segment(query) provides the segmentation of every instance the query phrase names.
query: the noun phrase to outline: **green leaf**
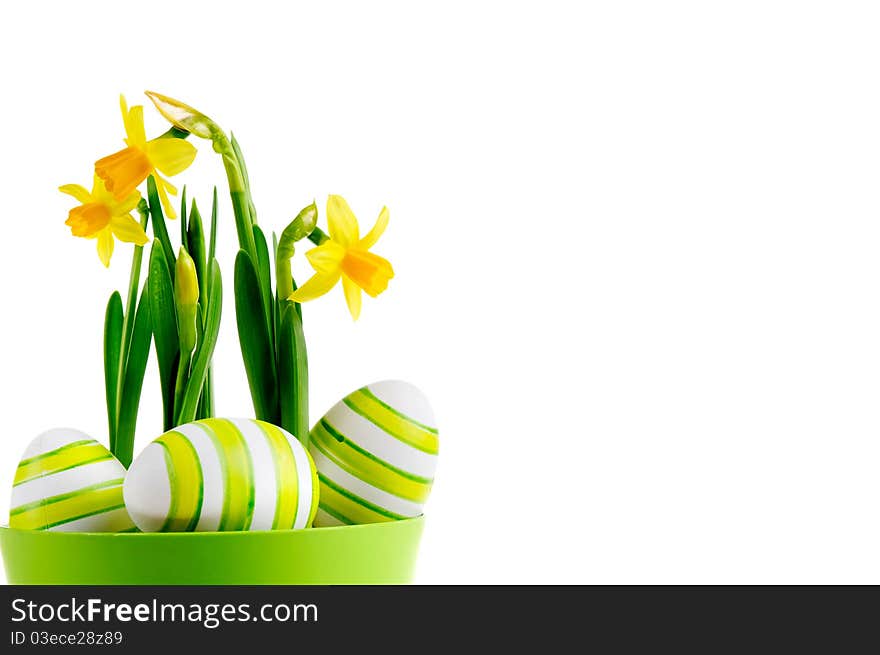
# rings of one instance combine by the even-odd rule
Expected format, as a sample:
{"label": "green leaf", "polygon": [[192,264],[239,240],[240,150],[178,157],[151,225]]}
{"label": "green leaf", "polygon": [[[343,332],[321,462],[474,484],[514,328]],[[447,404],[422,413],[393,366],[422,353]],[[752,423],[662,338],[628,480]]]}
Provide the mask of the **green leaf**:
{"label": "green leaf", "polygon": [[213,379],[213,365],[211,365],[208,370],[199,402],[198,414],[200,418],[210,418],[214,417]]}
{"label": "green leaf", "polygon": [[264,307],[266,310],[266,320],[270,330],[270,341],[274,344],[274,325],[273,312],[270,271],[270,263],[268,249],[264,233],[257,225],[253,225],[253,230],[258,260],[257,265],[258,276]]}
{"label": "green leaf", "polygon": [[279,298],[286,300],[295,289],[292,277],[290,262],[294,254],[296,242],[309,236],[315,229],[318,216],[318,211],[315,202],[303,209],[291,223],[283,231],[276,247],[276,281]]}
{"label": "green leaf", "polygon": [[138,409],[149,351],[152,332],[150,308],[147,289],[145,288],[138,303],[133,333],[120,398],[120,407],[117,440],[112,452],[127,469],[132,460],[134,440]]}
{"label": "green leaf", "polygon": [[263,306],[263,297],[256,271],[250,257],[244,250],[240,250],[236,258],[235,267],[235,295],[236,315],[240,344],[255,411],[257,418],[277,425],[280,419],[278,407],[278,394],[276,382],[275,355],[265,318],[266,312]]}
{"label": "green leaf", "polygon": [[205,237],[202,220],[195,200],[193,200],[185,242],[187,245],[187,250],[194,261],[197,277],[199,281],[200,300],[200,304],[204,304],[208,298],[207,285],[207,274],[206,267],[207,263],[205,245]]}
{"label": "green leaf", "polygon": [[187,200],[186,187],[184,184],[181,194],[181,206],[179,214],[180,218],[180,227],[181,233],[180,240],[181,244],[187,244],[187,234],[188,230],[187,221]]}
{"label": "green leaf", "polygon": [[155,180],[151,174],[147,180],[148,203],[153,223],[153,231],[155,236],[161,244],[164,251],[165,257],[167,263],[173,279],[173,271],[176,260],[175,253],[168,234]]}
{"label": "green leaf", "polygon": [[189,377],[184,392],[178,417],[179,424],[189,423],[195,419],[200,399],[210,366],[219,332],[222,307],[222,283],[220,269],[216,260],[212,260],[209,274],[211,278],[210,286],[212,291],[207,306],[207,315],[203,337],[195,352]]}
{"label": "green leaf", "polygon": [[216,255],[217,233],[218,209],[218,198],[217,187],[215,186],[213,190],[212,208],[211,215],[211,222],[209,246],[207,261],[212,261]]}
{"label": "green leaf", "polygon": [[280,305],[283,316],[278,336],[278,383],[280,398],[281,426],[293,434],[307,447],[309,435],[308,396],[308,367],[306,347],[300,314],[296,310],[295,303],[283,300]]}
{"label": "green leaf", "polygon": [[172,429],[174,420],[174,394],[179,356],[179,343],[173,285],[163,250],[160,244],[154,242],[150,257],[147,284],[152,320],[152,327],[155,338],[155,346],[158,363],[163,406],[163,426],[165,430]]}
{"label": "green leaf", "polygon": [[123,310],[120,292],[115,292],[110,296],[105,313],[104,336],[104,372],[110,448],[114,450],[117,434],[119,372],[123,323]]}

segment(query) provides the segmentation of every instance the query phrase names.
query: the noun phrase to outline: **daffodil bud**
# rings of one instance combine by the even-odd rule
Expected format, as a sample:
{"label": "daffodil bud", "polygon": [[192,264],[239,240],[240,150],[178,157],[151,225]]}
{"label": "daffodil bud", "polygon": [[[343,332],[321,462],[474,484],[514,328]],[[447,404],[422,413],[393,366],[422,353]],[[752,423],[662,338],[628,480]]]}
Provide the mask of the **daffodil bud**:
{"label": "daffodil bud", "polygon": [[191,133],[198,137],[206,139],[213,140],[216,133],[222,133],[219,127],[210,118],[186,104],[172,98],[150,91],[145,92],[162,116],[175,126]]}
{"label": "daffodil bud", "polygon": [[152,91],[144,92],[151,100],[161,115],[173,125],[198,137],[212,141],[213,149],[223,158],[224,166],[229,178],[230,192],[244,191],[246,187],[239,160],[234,147],[218,124],[201,112],[182,102]]}
{"label": "daffodil bud", "polygon": [[197,337],[197,316],[199,296],[199,284],[194,261],[185,249],[181,247],[176,263],[174,288],[178,319],[178,328],[181,351],[185,353],[191,353],[195,346]]}

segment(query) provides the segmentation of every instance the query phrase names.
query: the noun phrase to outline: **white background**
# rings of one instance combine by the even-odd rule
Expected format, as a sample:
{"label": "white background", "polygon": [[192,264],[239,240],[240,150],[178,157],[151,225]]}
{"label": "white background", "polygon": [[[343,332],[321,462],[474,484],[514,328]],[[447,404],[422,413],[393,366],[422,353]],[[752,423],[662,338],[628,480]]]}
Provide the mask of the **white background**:
{"label": "white background", "polygon": [[[344,394],[370,381],[392,377],[412,380],[432,398],[441,425],[442,455],[418,568],[418,582],[739,583],[879,583],[880,259],[880,114],[878,17],[872,3],[825,2],[391,3],[328,2],[309,8],[270,9],[280,3],[162,2],[6,3],[0,11],[2,257],[0,488],[9,488],[19,454],[34,435],[49,427],[73,425],[103,439],[105,432],[101,354],[102,313],[109,292],[126,287],[130,246],[119,247],[110,272],[101,267],[90,242],[72,238],[63,223],[72,201],[55,190],[60,183],[90,183],[92,161],[123,146],[116,94],[145,103],[141,90],[153,89],[190,102],[236,133],[247,155],[260,222],[277,230],[315,197],[322,209],[328,193],[343,193],[367,228],[387,203],[392,223],[375,250],[392,260],[397,276],[379,300],[366,299],[362,319],[352,324],[339,289],[306,307],[315,419]],[[236,241],[231,209],[223,204],[220,256],[229,294],[216,360],[218,413],[238,417],[251,412],[232,312],[232,264]],[[225,184],[219,161],[202,142],[196,164],[180,178],[207,208],[212,183]],[[152,362],[137,435],[140,448],[160,432],[158,389]],[[148,135],[166,128],[148,106]]]}

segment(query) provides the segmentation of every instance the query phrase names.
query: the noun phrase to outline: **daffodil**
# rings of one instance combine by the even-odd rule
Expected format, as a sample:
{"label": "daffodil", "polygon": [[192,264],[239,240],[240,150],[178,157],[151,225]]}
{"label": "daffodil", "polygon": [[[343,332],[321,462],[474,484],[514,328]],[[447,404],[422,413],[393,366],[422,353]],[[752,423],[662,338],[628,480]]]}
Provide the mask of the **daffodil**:
{"label": "daffodil", "polygon": [[376,297],[386,289],[389,281],[394,275],[391,264],[385,259],[369,251],[386,229],[390,217],[387,208],[383,207],[374,226],[364,237],[360,239],[358,222],[345,199],[337,195],[328,197],[327,212],[330,239],[305,254],[316,273],[308,281],[289,296],[290,300],[301,303],[318,297],[330,291],[341,278],[346,301],[353,319],[357,321],[361,310],[361,289],[372,297]]}
{"label": "daffodil", "polygon": [[159,194],[166,216],[175,219],[176,213],[168,195],[176,195],[177,189],[168,181],[159,176],[159,172],[169,176],[177,175],[190,166],[196,156],[196,149],[190,142],[176,138],[158,138],[146,141],[143,114],[143,106],[128,107],[124,97],[120,95],[120,104],[126,136],[125,141],[127,147],[118,152],[98,160],[95,165],[96,174],[104,181],[107,188],[119,200],[127,197],[150,175],[154,175]]}
{"label": "daffodil", "polygon": [[104,183],[96,175],[91,193],[78,184],[70,184],[59,187],[60,191],[72,196],[82,204],[70,210],[66,223],[74,236],[97,240],[98,255],[104,265],[108,268],[114,249],[115,239],[143,246],[149,240],[144,230],[131,214],[141,198],[137,191],[132,191],[120,200],[106,188]]}

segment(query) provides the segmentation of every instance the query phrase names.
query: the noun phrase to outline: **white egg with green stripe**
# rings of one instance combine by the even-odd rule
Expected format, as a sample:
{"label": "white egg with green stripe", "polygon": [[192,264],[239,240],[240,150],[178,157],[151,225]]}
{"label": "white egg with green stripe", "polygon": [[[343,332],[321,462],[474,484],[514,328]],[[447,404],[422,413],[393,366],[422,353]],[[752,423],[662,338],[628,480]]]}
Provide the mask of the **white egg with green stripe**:
{"label": "white egg with green stripe", "polygon": [[439,448],[438,433],[432,408],[424,394],[416,387],[406,382],[391,380],[371,384],[350,394],[337,404],[315,425],[310,434],[309,449],[317,467],[321,487],[319,507],[313,524],[318,527],[373,523],[404,519],[421,515],[432,486]]}
{"label": "white egg with green stripe", "polygon": [[123,499],[123,481],[126,471],[108,449],[81,431],[63,428],[48,431],[38,436],[30,443],[18,465],[13,483],[9,524],[11,528],[21,529],[78,532],[118,532],[137,531],[126,510]]}
{"label": "white egg with green stripe", "polygon": [[125,479],[124,492],[126,507],[137,526],[145,532],[289,530],[307,528],[317,512],[318,496],[317,472],[309,454],[299,441],[287,431],[265,422],[248,419],[205,419],[177,427],[155,440],[135,459]]}

